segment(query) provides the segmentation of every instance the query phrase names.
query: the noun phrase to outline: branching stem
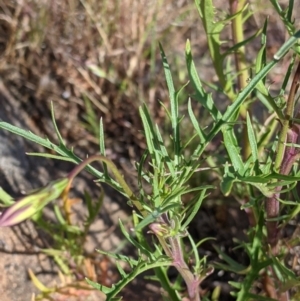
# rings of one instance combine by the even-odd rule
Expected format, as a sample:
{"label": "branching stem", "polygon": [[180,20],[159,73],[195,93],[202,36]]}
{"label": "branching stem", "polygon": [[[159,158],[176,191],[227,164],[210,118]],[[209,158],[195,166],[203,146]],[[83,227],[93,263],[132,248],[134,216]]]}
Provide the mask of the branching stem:
{"label": "branching stem", "polygon": [[144,209],[142,205],[130,188],[119,171],[115,164],[109,159],[104,156],[100,155],[94,155],[84,160],[78,165],[69,173],[68,177],[70,180],[70,184],[73,180],[86,166],[95,161],[98,161],[106,163],[115,177],[117,181],[123,189],[126,194],[132,203],[143,216],[146,217],[147,213]]}
{"label": "branching stem", "polygon": [[[282,122],[282,129],[280,133],[279,138],[276,157],[274,167],[275,172],[279,172],[280,174],[287,175],[289,174],[294,163],[299,157],[298,151],[292,146],[286,146],[286,144],[290,144],[297,143],[299,136],[300,129],[298,125],[295,124],[291,126],[290,124],[294,115],[295,95],[297,91],[299,86],[300,76],[300,64],[299,62],[296,72],[294,76],[289,95],[285,114],[285,118]],[[267,227],[267,231],[268,241],[272,249],[275,256],[277,252],[276,246],[278,241],[278,234],[279,234],[277,221],[274,221],[279,215],[280,206],[279,205],[280,192],[282,188],[278,186],[272,197],[268,198],[266,201]]]}

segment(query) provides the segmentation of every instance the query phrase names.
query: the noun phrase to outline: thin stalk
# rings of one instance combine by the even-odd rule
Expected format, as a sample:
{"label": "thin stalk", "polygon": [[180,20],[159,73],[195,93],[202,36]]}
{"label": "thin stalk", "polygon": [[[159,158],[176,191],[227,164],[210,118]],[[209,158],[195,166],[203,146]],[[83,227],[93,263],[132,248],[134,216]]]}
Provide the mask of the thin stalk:
{"label": "thin stalk", "polygon": [[274,165],[274,170],[278,172],[280,168],[283,158],[285,150],[285,145],[287,134],[289,127],[291,119],[292,121],[294,111],[295,99],[295,95],[299,87],[300,73],[300,63],[298,63],[298,66],[292,82],[291,88],[287,102],[287,105],[284,120],[281,120],[282,124],[282,129],[280,133],[279,138],[277,150],[277,153]]}
{"label": "thin stalk", "polygon": [[144,209],[140,202],[127,184],[123,177],[119,171],[114,163],[109,159],[101,155],[94,155],[82,161],[79,165],[78,165],[70,172],[68,176],[70,183],[71,183],[76,176],[89,164],[92,162],[97,161],[103,162],[107,164],[111,171],[122,188],[132,203],[143,216],[145,218],[148,214]]}
{"label": "thin stalk", "polygon": [[[300,135],[300,126],[296,124],[290,125],[294,115],[295,95],[299,87],[300,75],[300,62],[298,66],[294,76],[287,102],[286,112],[282,121],[282,129],[279,138],[277,149],[277,153],[274,166],[275,171],[285,175],[289,174],[294,164],[300,157],[300,150],[294,147],[293,144],[298,143]],[[278,252],[279,228],[278,223],[275,219],[279,217],[280,210],[279,199],[282,188],[279,181],[279,185],[272,196],[266,200],[266,212],[267,220],[266,224],[267,230],[267,240],[271,247],[270,251],[273,256],[277,256]],[[288,291],[283,293],[280,292],[281,283],[272,267],[270,271],[273,276],[273,279],[269,278],[272,277],[266,273],[266,280],[269,284],[267,292],[270,298],[274,298],[274,294],[276,294],[276,299],[280,301],[288,301],[290,300]],[[296,117],[299,118],[299,112]]]}
{"label": "thin stalk", "polygon": [[[230,11],[232,15],[236,14],[236,17],[232,21],[231,25],[232,33],[233,44],[236,45],[244,41],[245,40],[243,28],[243,13],[241,13],[245,6],[245,0],[229,0],[230,7]],[[247,85],[247,81],[249,77],[248,68],[246,63],[245,46],[241,46],[234,54],[236,72],[238,76],[238,87],[239,91],[243,90]],[[242,146],[243,159],[246,161],[251,154],[251,148],[248,133],[247,122],[246,124],[247,108],[244,101],[244,104],[240,108],[240,115],[243,121],[242,138]],[[254,226],[256,218],[252,208],[247,208],[245,211],[248,217],[250,225]],[[250,194],[246,193],[244,197],[243,203],[248,203]],[[251,119],[251,110],[249,107],[250,115]],[[248,95],[247,99],[250,97]]]}
{"label": "thin stalk", "polygon": [[[291,88],[287,102],[287,105],[285,114],[285,118],[282,122],[282,129],[280,133],[279,138],[277,149],[277,153],[275,161],[274,168],[275,172],[279,172],[280,174],[287,175],[289,174],[293,164],[298,157],[295,152],[294,147],[287,147],[285,143],[297,143],[299,135],[299,126],[294,124],[291,128],[290,123],[293,118],[295,101],[295,95],[297,91],[299,86],[300,76],[300,63],[298,63],[298,66],[292,82]],[[266,202],[267,228],[268,243],[269,242],[275,256],[277,252],[276,246],[278,241],[278,234],[279,234],[277,221],[268,221],[268,219],[276,219],[279,215],[280,208],[279,204],[280,192],[282,188],[278,186],[273,196],[267,199]]]}
{"label": "thin stalk", "polygon": [[[247,85],[247,81],[249,77],[247,69],[245,50],[245,46],[241,46],[234,54],[236,69],[238,76],[238,85],[239,89],[243,89]],[[232,21],[231,25],[232,29],[232,36],[234,45],[235,45],[244,41],[243,24],[243,14],[239,13]],[[232,15],[233,15],[239,12],[244,8],[246,0],[230,0],[230,11]]]}
{"label": "thin stalk", "polygon": [[[235,45],[244,41],[243,22],[243,14],[237,12],[241,12],[245,5],[246,0],[229,0],[230,7],[230,11],[232,15],[237,14],[235,18],[233,19],[231,24],[232,32],[232,37],[234,45]],[[236,72],[238,75],[238,87],[239,91],[243,90],[246,87],[248,78],[249,78],[248,70],[246,62],[245,47],[241,46],[234,54],[235,64],[236,68]],[[247,131],[247,127],[248,126],[244,125],[243,130],[243,157],[245,160],[249,157],[251,153],[251,149],[248,137]],[[246,118],[247,108],[244,104],[240,109],[240,113],[243,120],[247,119]]]}

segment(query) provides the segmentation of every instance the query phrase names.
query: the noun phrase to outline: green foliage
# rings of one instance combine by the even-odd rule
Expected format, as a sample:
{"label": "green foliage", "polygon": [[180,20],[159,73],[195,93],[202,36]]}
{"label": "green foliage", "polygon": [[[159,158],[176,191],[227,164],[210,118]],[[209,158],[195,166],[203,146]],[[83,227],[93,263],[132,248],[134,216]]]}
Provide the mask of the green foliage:
{"label": "green foliage", "polygon": [[[231,281],[232,293],[238,301],[259,300],[285,300],[292,283],[299,281],[292,270],[284,265],[285,250],[280,244],[279,230],[299,212],[299,202],[290,200],[295,194],[295,186],[300,177],[295,164],[300,157],[297,143],[299,139],[298,113],[294,114],[295,96],[299,85],[300,67],[296,70],[286,106],[277,100],[282,97],[295,64],[299,48],[300,31],[296,31],[292,20],[293,0],[284,12],[277,1],[271,1],[276,11],[280,15],[290,37],[268,62],[266,44],[268,22],[250,38],[244,38],[242,32],[243,26],[252,13],[245,3],[229,16],[222,19],[216,14],[212,0],[195,0],[196,6],[206,34],[209,51],[222,93],[231,103],[224,111],[218,110],[218,102],[205,87],[198,74],[190,44],[187,40],[185,51],[187,72],[193,91],[190,99],[180,103],[184,87],[175,88],[172,72],[162,45],[159,46],[169,97],[169,106],[164,107],[171,130],[168,137],[153,120],[146,104],[139,107],[147,149],[137,165],[137,184],[139,191],[135,194],[112,161],[105,156],[104,129],[101,119],[98,130],[96,117],[93,113],[91,103],[86,99],[88,115],[85,120],[99,140],[99,154],[82,161],[65,144],[56,125],[53,110],[52,114],[59,145],[1,121],[0,128],[10,131],[56,152],[59,155],[37,154],[49,158],[70,161],[79,165],[65,178],[70,182],[84,167],[100,181],[108,184],[125,197],[134,210],[132,214],[134,229],[128,230],[120,221],[119,226],[125,238],[136,250],[136,258],[98,250],[103,254],[115,259],[120,280],[110,287],[86,279],[92,287],[105,293],[108,301],[120,300],[123,288],[140,274],[150,270],[164,290],[165,300],[181,301],[185,287],[189,301],[219,300],[220,293],[217,287],[210,295],[200,296],[199,285],[216,269],[232,272],[241,277],[242,281]],[[220,179],[220,187],[223,194],[239,201],[242,209],[246,210],[251,221],[247,241],[238,241],[238,247],[246,253],[250,262],[247,266],[230,257],[216,244],[215,249],[223,261],[218,263],[210,262],[209,258],[199,256],[197,248],[201,242],[197,243],[189,233],[189,226],[212,190],[218,188],[204,183],[196,187],[190,187],[190,181],[202,168],[203,154],[218,134],[222,137],[222,151],[228,155],[223,156],[222,166],[217,166]],[[55,204],[54,209],[58,225],[48,224],[37,216],[36,223],[50,233],[55,231],[59,234],[53,236],[57,243],[58,248],[44,251],[53,256],[63,272],[69,273],[68,263],[63,258],[62,251],[71,249],[72,257],[80,258],[83,249],[77,248],[78,241],[83,240],[102,206],[102,198],[95,205],[87,194],[86,197],[88,214],[83,231],[69,222],[67,209],[63,213]],[[287,72],[278,95],[272,97],[264,79],[289,51],[293,52]],[[264,125],[255,120],[250,105],[254,95],[259,99],[274,120]],[[261,36],[261,47],[251,64],[246,65],[244,48],[257,36]],[[222,50],[221,32],[231,21],[234,34],[234,44],[226,51]],[[193,109],[192,103],[197,103],[211,115],[211,121],[204,129]],[[47,192],[47,201],[38,206],[38,210],[59,196],[66,197],[66,191],[49,191],[49,186],[40,191]],[[173,284],[168,277],[168,270],[172,265],[177,271],[179,279]],[[103,172],[92,168],[89,164],[97,159],[103,163]],[[249,69],[255,65],[255,73],[249,82],[244,81]],[[269,282],[269,287],[262,285],[260,291],[256,289],[256,282],[263,279]],[[179,103],[187,106],[188,118],[180,114]],[[184,125],[188,119],[194,132],[186,135]],[[277,138],[274,134],[276,127],[276,119],[280,120],[282,127]],[[231,64],[229,58],[232,54],[237,62],[235,67]],[[189,241],[189,250],[185,248],[183,242],[187,237]],[[31,200],[37,197],[37,192],[25,197]],[[270,152],[263,152],[265,145],[271,145]],[[9,199],[4,194],[3,202],[9,206]],[[120,262],[125,262],[129,270],[122,268]],[[151,187],[151,193],[146,193],[145,186]],[[235,79],[238,83],[238,90],[234,89]],[[221,151],[212,155],[213,161]],[[154,240],[146,239],[151,234]],[[15,203],[9,208],[14,209]]]}

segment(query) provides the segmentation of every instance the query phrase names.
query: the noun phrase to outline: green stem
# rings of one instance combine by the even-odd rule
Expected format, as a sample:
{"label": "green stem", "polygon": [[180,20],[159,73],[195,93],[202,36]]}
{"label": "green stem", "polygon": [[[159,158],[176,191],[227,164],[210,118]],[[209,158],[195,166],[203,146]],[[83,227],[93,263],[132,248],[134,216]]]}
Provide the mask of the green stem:
{"label": "green stem", "polygon": [[147,213],[143,208],[143,207],[128,185],[114,163],[109,159],[101,155],[94,155],[84,160],[69,173],[68,177],[71,183],[76,176],[88,165],[92,162],[97,161],[105,162],[110,169],[118,182],[130,200],[143,216],[143,217],[147,217]]}
{"label": "green stem", "polygon": [[[282,129],[279,138],[277,149],[277,153],[275,161],[274,168],[275,172],[286,175],[290,172],[292,165],[295,161],[297,157],[294,153],[292,147],[286,147],[286,142],[292,143],[296,143],[299,136],[299,130],[297,126],[290,126],[290,122],[292,121],[294,113],[295,95],[297,91],[299,86],[300,76],[300,63],[298,63],[298,66],[294,76],[289,95],[287,102],[287,105],[284,120],[282,120]],[[279,185],[276,190],[272,196],[266,200],[266,210],[267,220],[277,218],[279,215],[280,210],[279,201],[281,188]],[[277,252],[278,232],[279,234],[277,221],[269,220],[266,225],[267,227],[267,235],[268,241],[272,248],[272,252],[275,256]]]}
{"label": "green stem", "polygon": [[[245,6],[245,0],[229,0],[230,4],[230,10],[232,15],[236,14],[235,18],[232,21],[232,37],[234,45],[236,45],[244,41],[243,24],[243,15],[242,11]],[[243,90],[247,85],[247,81],[249,77],[248,70],[246,62],[245,47],[241,46],[234,54],[236,68],[236,72],[238,76],[238,87],[239,91]],[[251,149],[248,137],[247,131],[247,127],[248,126],[244,125],[243,130],[243,158],[246,160],[251,154]],[[247,108],[245,104],[240,107],[240,114],[243,120],[247,119],[246,118]]]}
{"label": "green stem", "polygon": [[284,120],[280,121],[282,122],[282,129],[280,133],[279,138],[277,149],[277,153],[274,165],[274,169],[277,173],[279,171],[283,158],[285,150],[285,144],[288,131],[290,124],[291,119],[292,121],[294,111],[295,99],[295,95],[297,91],[299,86],[300,76],[300,63],[299,63],[295,74],[293,80],[291,87],[291,88],[287,102],[287,105]]}
{"label": "green stem", "polygon": [[[243,24],[243,14],[237,12],[241,12],[245,5],[245,0],[230,0],[230,9],[232,15],[237,14],[235,18],[232,21],[232,29],[233,41],[234,45],[235,45],[244,41]],[[240,90],[244,88],[247,84],[247,80],[249,76],[248,74],[246,61],[245,48],[246,47],[242,46],[235,52],[234,58],[235,56],[235,61],[236,69],[238,76],[238,86]]]}

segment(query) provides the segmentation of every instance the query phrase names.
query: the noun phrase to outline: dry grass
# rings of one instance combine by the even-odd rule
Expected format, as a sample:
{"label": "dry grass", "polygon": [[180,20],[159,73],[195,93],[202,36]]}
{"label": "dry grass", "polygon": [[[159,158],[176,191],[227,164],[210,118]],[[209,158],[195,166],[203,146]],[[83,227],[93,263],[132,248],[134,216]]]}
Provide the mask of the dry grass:
{"label": "dry grass", "polygon": [[[0,0],[0,75],[6,88],[21,104],[24,111],[29,112],[35,129],[51,137],[53,130],[50,122],[41,120],[41,116],[49,117],[50,100],[54,102],[57,117],[63,137],[74,146],[89,148],[97,143],[98,119],[103,116],[109,152],[117,157],[134,158],[139,157],[140,151],[145,148],[142,135],[137,131],[141,129],[140,119],[137,113],[138,106],[146,101],[158,122],[162,123],[164,114],[157,100],[167,103],[167,93],[157,43],[161,42],[174,69],[174,80],[183,83],[187,80],[184,64],[184,46],[187,38],[191,39],[194,54],[201,68],[200,76],[208,81],[215,80],[210,60],[206,51],[206,39],[192,1],[184,0],[177,1],[167,0],[114,0],[16,0],[11,2]],[[265,11],[260,18],[253,20],[248,24],[251,34],[259,27],[268,10],[260,4],[260,10]],[[224,16],[227,10],[223,1],[215,1],[218,11]],[[280,44],[283,36],[277,32],[276,38],[281,37]],[[258,7],[253,0],[253,7]]]}
{"label": "dry grass", "polygon": [[[49,116],[49,102],[54,101],[57,117],[64,137],[76,145],[86,146],[88,142],[97,142],[96,136],[99,117],[103,117],[108,138],[107,142],[113,153],[131,157],[139,153],[138,149],[143,148],[142,136],[136,133],[141,127],[136,108],[146,100],[158,118],[162,114],[157,104],[157,99],[163,100],[167,98],[158,50],[158,40],[162,43],[174,64],[179,64],[175,59],[178,53],[182,54],[185,41],[191,34],[197,16],[192,3],[168,0],[152,1],[118,0],[114,1],[80,0],[22,0],[9,2],[1,0],[0,8],[0,75],[8,89],[30,115],[37,128],[51,137],[52,126],[41,121],[41,116]],[[78,121],[84,122],[91,135],[84,131]]]}

